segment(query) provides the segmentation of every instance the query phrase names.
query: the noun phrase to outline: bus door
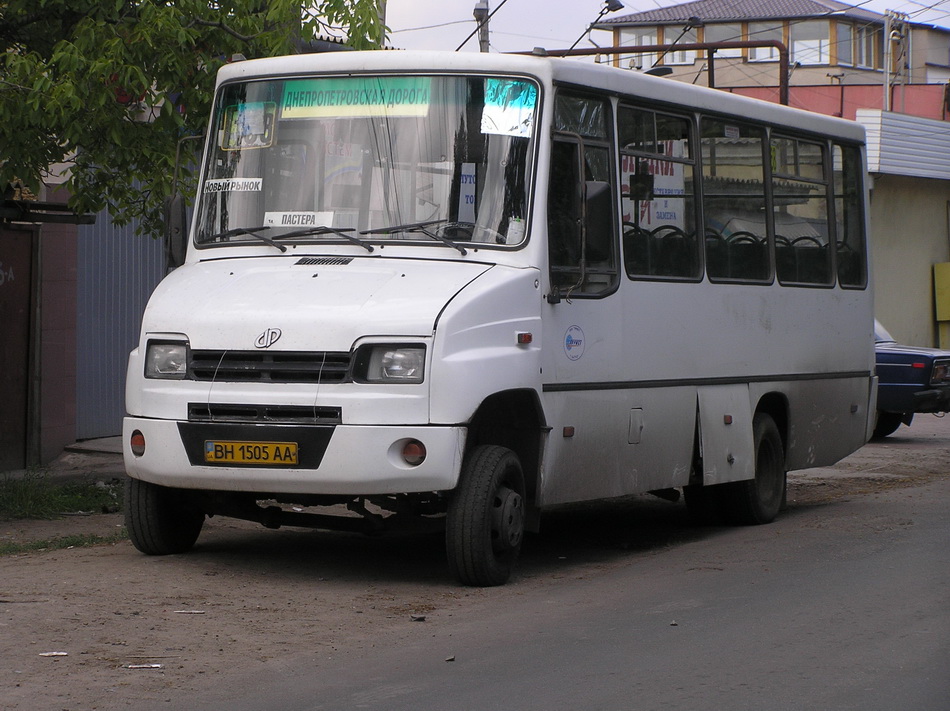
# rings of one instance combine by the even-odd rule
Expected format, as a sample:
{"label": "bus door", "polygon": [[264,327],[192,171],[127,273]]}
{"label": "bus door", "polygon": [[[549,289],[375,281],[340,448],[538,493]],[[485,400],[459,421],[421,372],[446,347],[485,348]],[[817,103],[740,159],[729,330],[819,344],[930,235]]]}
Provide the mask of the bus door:
{"label": "bus door", "polygon": [[561,92],[556,99],[556,113],[547,196],[549,283],[545,306],[543,379],[548,422],[551,426],[542,477],[541,500],[545,504],[617,495],[625,489],[617,450],[628,441],[629,417],[624,411],[620,391],[610,389],[617,378],[622,338],[621,302],[618,287],[617,195],[610,136],[610,103],[605,99]]}

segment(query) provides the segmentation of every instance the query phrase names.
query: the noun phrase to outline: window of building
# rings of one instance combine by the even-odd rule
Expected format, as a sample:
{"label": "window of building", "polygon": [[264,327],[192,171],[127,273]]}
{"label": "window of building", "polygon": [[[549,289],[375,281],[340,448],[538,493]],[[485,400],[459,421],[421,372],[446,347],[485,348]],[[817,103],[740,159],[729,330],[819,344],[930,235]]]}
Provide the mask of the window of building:
{"label": "window of building", "polygon": [[678,49],[675,45],[686,44],[692,44],[698,42],[698,34],[696,29],[683,30],[674,26],[664,27],[664,37],[663,42],[666,44],[675,44],[673,48],[668,51],[662,60],[664,64],[671,65],[694,64],[696,53],[694,50],[684,50]]}
{"label": "window of building", "polygon": [[[650,27],[648,28],[624,28],[620,30],[620,44],[623,46],[648,46],[658,44],[657,27]],[[645,70],[650,69],[656,62],[658,55],[653,52],[649,53],[635,54],[631,58],[629,67]]]}
{"label": "window of building", "polygon": [[707,274],[711,280],[727,279],[749,281],[770,281],[771,274],[765,193],[765,167],[763,158],[764,128],[729,120],[703,119],[701,126],[701,140],[703,171],[703,204],[705,220],[704,235]]}
{"label": "window of building", "polygon": [[882,64],[883,47],[882,40],[882,31],[880,27],[864,26],[856,28],[856,55],[855,62],[857,66],[865,68],[880,68]]}
{"label": "window of building", "polygon": [[700,274],[700,257],[695,220],[694,167],[690,149],[691,122],[688,118],[669,115],[646,109],[621,105],[618,116],[618,129],[620,150],[624,261],[627,274],[632,277],[649,277],[698,279]]}
{"label": "window of building", "polygon": [[802,65],[813,65],[828,64],[830,60],[830,23],[826,21],[809,21],[805,22],[793,22],[790,26],[791,50],[791,61],[800,63]]}
{"label": "window of building", "polygon": [[837,60],[837,64],[849,66],[854,63],[854,29],[852,25],[844,23],[837,23],[836,54]]}
{"label": "window of building", "polygon": [[[716,42],[739,41],[743,40],[741,24],[726,23],[724,24],[710,24],[705,26],[704,31],[704,42]],[[738,48],[732,48],[730,49],[720,49],[716,51],[715,57],[742,57],[742,50]]]}
{"label": "window of building", "polygon": [[[748,26],[748,40],[753,41],[770,40],[784,42],[783,29],[781,25],[776,26],[775,22],[751,22]],[[754,47],[749,49],[748,61],[778,61],[780,56],[776,47]]]}

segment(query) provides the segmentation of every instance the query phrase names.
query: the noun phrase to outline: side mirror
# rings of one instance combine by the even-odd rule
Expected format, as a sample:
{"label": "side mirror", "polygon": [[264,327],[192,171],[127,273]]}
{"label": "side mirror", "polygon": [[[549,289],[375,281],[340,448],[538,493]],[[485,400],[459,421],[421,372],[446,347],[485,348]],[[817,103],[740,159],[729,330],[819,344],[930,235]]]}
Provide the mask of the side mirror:
{"label": "side mirror", "polygon": [[186,219],[185,202],[182,196],[176,192],[165,200],[164,221],[164,234],[166,265],[168,269],[179,267],[184,263],[186,251]]}
{"label": "side mirror", "polygon": [[584,189],[585,211],[585,230],[586,262],[609,260],[612,254],[613,230],[613,219],[615,208],[609,183],[601,181],[586,181]]}
{"label": "side mirror", "polygon": [[181,147],[187,141],[198,141],[202,139],[201,135],[181,137],[176,144],[175,165],[172,186],[172,195],[166,198],[164,206],[164,236],[166,264],[166,271],[182,265],[185,260],[187,245],[187,226],[186,203],[178,189],[178,178],[181,161]]}

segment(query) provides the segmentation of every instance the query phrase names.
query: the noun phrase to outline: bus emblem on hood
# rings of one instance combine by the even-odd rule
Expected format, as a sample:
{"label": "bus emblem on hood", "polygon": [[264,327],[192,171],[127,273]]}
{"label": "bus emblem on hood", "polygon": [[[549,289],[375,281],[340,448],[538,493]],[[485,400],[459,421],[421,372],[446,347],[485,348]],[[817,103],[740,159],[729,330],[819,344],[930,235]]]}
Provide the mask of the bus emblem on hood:
{"label": "bus emblem on hood", "polygon": [[255,346],[262,349],[270,347],[281,337],[282,333],[280,329],[274,328],[269,328],[259,335],[255,343]]}

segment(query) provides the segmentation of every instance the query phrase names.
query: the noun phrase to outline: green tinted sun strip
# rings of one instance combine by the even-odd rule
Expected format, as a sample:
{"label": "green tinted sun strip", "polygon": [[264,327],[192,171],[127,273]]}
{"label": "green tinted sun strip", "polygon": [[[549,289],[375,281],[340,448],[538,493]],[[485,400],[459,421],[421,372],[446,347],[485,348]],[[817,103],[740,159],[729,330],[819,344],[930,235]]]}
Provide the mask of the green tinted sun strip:
{"label": "green tinted sun strip", "polygon": [[431,96],[431,77],[351,77],[289,81],[285,83],[281,100],[281,119],[387,116],[423,116],[427,114]]}

